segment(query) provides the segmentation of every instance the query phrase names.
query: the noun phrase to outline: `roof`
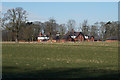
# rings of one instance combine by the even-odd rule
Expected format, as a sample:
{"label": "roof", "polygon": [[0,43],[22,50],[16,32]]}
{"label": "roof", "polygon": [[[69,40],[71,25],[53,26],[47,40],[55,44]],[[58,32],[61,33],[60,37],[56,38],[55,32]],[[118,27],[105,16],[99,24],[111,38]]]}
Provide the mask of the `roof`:
{"label": "roof", "polygon": [[118,40],[118,36],[112,36],[108,38],[106,39],[108,40]]}
{"label": "roof", "polygon": [[61,38],[63,39],[67,39],[71,37],[69,35],[65,35]]}
{"label": "roof", "polygon": [[99,37],[94,37],[95,42],[96,41],[101,40]]}
{"label": "roof", "polygon": [[49,37],[49,35],[44,35],[46,34],[40,36],[39,34],[38,37]]}
{"label": "roof", "polygon": [[74,36],[78,37],[79,35],[83,35],[84,36],[82,32],[68,32],[67,34],[62,37],[62,39],[68,39],[72,36]]}
{"label": "roof", "polygon": [[81,32],[70,32],[70,34],[68,35],[72,36],[76,36],[83,35],[83,33]]}

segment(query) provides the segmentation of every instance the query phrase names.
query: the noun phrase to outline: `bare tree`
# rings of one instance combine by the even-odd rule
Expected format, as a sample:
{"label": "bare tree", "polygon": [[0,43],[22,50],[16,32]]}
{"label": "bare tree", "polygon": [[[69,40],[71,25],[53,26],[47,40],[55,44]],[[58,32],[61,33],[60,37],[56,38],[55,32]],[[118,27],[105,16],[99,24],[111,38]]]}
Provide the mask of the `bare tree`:
{"label": "bare tree", "polygon": [[87,23],[87,20],[84,20],[83,24],[82,22],[82,32],[86,35],[90,34],[89,33],[89,29],[90,29]]}
{"label": "bare tree", "polygon": [[90,29],[90,34],[91,36],[98,37],[98,29],[96,25],[92,25]]}
{"label": "bare tree", "polygon": [[25,22],[27,17],[25,16],[27,15],[25,10],[22,9],[24,8],[18,7],[17,8],[9,9],[5,15],[4,14],[3,20],[6,22],[3,24],[7,24],[10,26],[4,26],[4,27],[9,29],[10,30],[15,33],[16,42],[18,42],[18,36],[19,28],[22,22]]}
{"label": "bare tree", "polygon": [[60,32],[62,36],[65,34],[66,30],[65,24],[61,24],[60,27]]}
{"label": "bare tree", "polygon": [[33,27],[31,26],[28,26],[24,27],[22,31],[23,33],[22,34],[22,38],[27,41],[33,40],[32,39],[33,31]]}
{"label": "bare tree", "polygon": [[81,22],[77,28],[78,31],[82,31],[82,27]]}
{"label": "bare tree", "polygon": [[74,29],[76,24],[75,20],[72,20],[72,19],[67,22],[68,31],[72,31],[72,29]]}
{"label": "bare tree", "polygon": [[45,27],[44,32],[47,33],[49,32],[50,36],[50,39],[52,39],[52,37],[56,32],[56,20],[51,18],[50,20],[44,23]]}

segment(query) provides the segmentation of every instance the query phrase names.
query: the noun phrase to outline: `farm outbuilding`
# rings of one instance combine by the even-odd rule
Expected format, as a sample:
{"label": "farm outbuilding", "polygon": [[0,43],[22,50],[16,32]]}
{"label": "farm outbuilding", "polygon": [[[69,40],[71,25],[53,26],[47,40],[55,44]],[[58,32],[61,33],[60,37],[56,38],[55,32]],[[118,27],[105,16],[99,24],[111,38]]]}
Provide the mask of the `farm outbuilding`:
{"label": "farm outbuilding", "polygon": [[106,41],[118,41],[118,36],[112,36],[108,38],[107,37]]}
{"label": "farm outbuilding", "polygon": [[45,41],[49,40],[49,35],[48,35],[43,34],[42,36],[41,31],[38,37],[38,42]]}
{"label": "farm outbuilding", "polygon": [[70,32],[69,32],[65,35],[63,36],[61,40],[64,42],[69,41],[75,41],[73,42],[78,41],[84,41],[85,39],[84,34],[81,32],[75,32],[74,30]]}
{"label": "farm outbuilding", "polygon": [[43,35],[45,34],[42,35],[40,31],[40,35],[38,37],[38,42],[44,41],[48,41],[49,43],[49,41],[56,42],[70,42],[68,41],[73,42],[77,42],[86,41],[84,40],[89,41],[91,41],[89,40],[94,41],[94,37],[92,35],[91,39],[88,38],[90,37],[86,35],[86,36],[81,32],[77,32],[73,30],[70,32],[68,31],[67,33],[62,36],[61,36],[59,32],[55,32],[57,33],[53,35],[52,34],[51,39],[49,35]]}

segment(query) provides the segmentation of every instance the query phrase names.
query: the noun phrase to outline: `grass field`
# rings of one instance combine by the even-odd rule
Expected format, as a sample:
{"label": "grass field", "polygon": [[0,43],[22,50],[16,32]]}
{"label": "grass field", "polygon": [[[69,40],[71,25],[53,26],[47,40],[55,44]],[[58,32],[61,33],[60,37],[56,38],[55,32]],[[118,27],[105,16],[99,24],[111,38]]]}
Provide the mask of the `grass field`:
{"label": "grass field", "polygon": [[80,43],[3,43],[2,46],[2,53],[3,71],[3,78],[118,78],[118,42],[84,42]]}

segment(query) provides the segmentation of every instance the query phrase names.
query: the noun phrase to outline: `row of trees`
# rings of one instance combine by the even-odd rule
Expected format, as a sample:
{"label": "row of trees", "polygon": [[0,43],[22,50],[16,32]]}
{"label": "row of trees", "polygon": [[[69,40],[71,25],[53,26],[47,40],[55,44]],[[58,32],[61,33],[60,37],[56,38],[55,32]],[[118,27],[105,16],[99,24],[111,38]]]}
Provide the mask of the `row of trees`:
{"label": "row of trees", "polygon": [[85,34],[93,36],[98,39],[103,40],[105,40],[111,37],[118,37],[119,32],[119,28],[118,21],[109,22],[111,21],[107,22],[97,22],[93,25],[89,26],[88,24],[87,26],[87,20],[85,20],[82,25],[82,32]]}
{"label": "row of trees", "polygon": [[98,22],[93,25],[88,25],[88,24],[87,20],[83,20],[85,21],[78,27],[74,27],[76,26],[76,24],[75,20],[70,20],[65,24],[58,24],[55,19],[52,18],[47,21],[43,23],[39,21],[32,22],[28,22],[27,19],[27,12],[22,8],[18,7],[18,8],[9,9],[7,12],[6,14],[5,12],[3,19],[2,17],[2,21],[1,25],[3,30],[2,31],[2,40],[5,41],[15,41],[17,42],[19,40],[31,41],[32,40],[37,40],[37,38],[40,32],[42,32],[44,34],[48,34],[48,31],[51,37],[55,35],[57,31],[59,31],[61,35],[61,37],[65,35],[64,34],[73,29],[75,29],[79,31],[81,31],[86,35],[93,36],[102,40],[104,40],[108,38],[109,37],[113,36],[117,36],[118,34],[118,22],[99,22],[98,24]]}

